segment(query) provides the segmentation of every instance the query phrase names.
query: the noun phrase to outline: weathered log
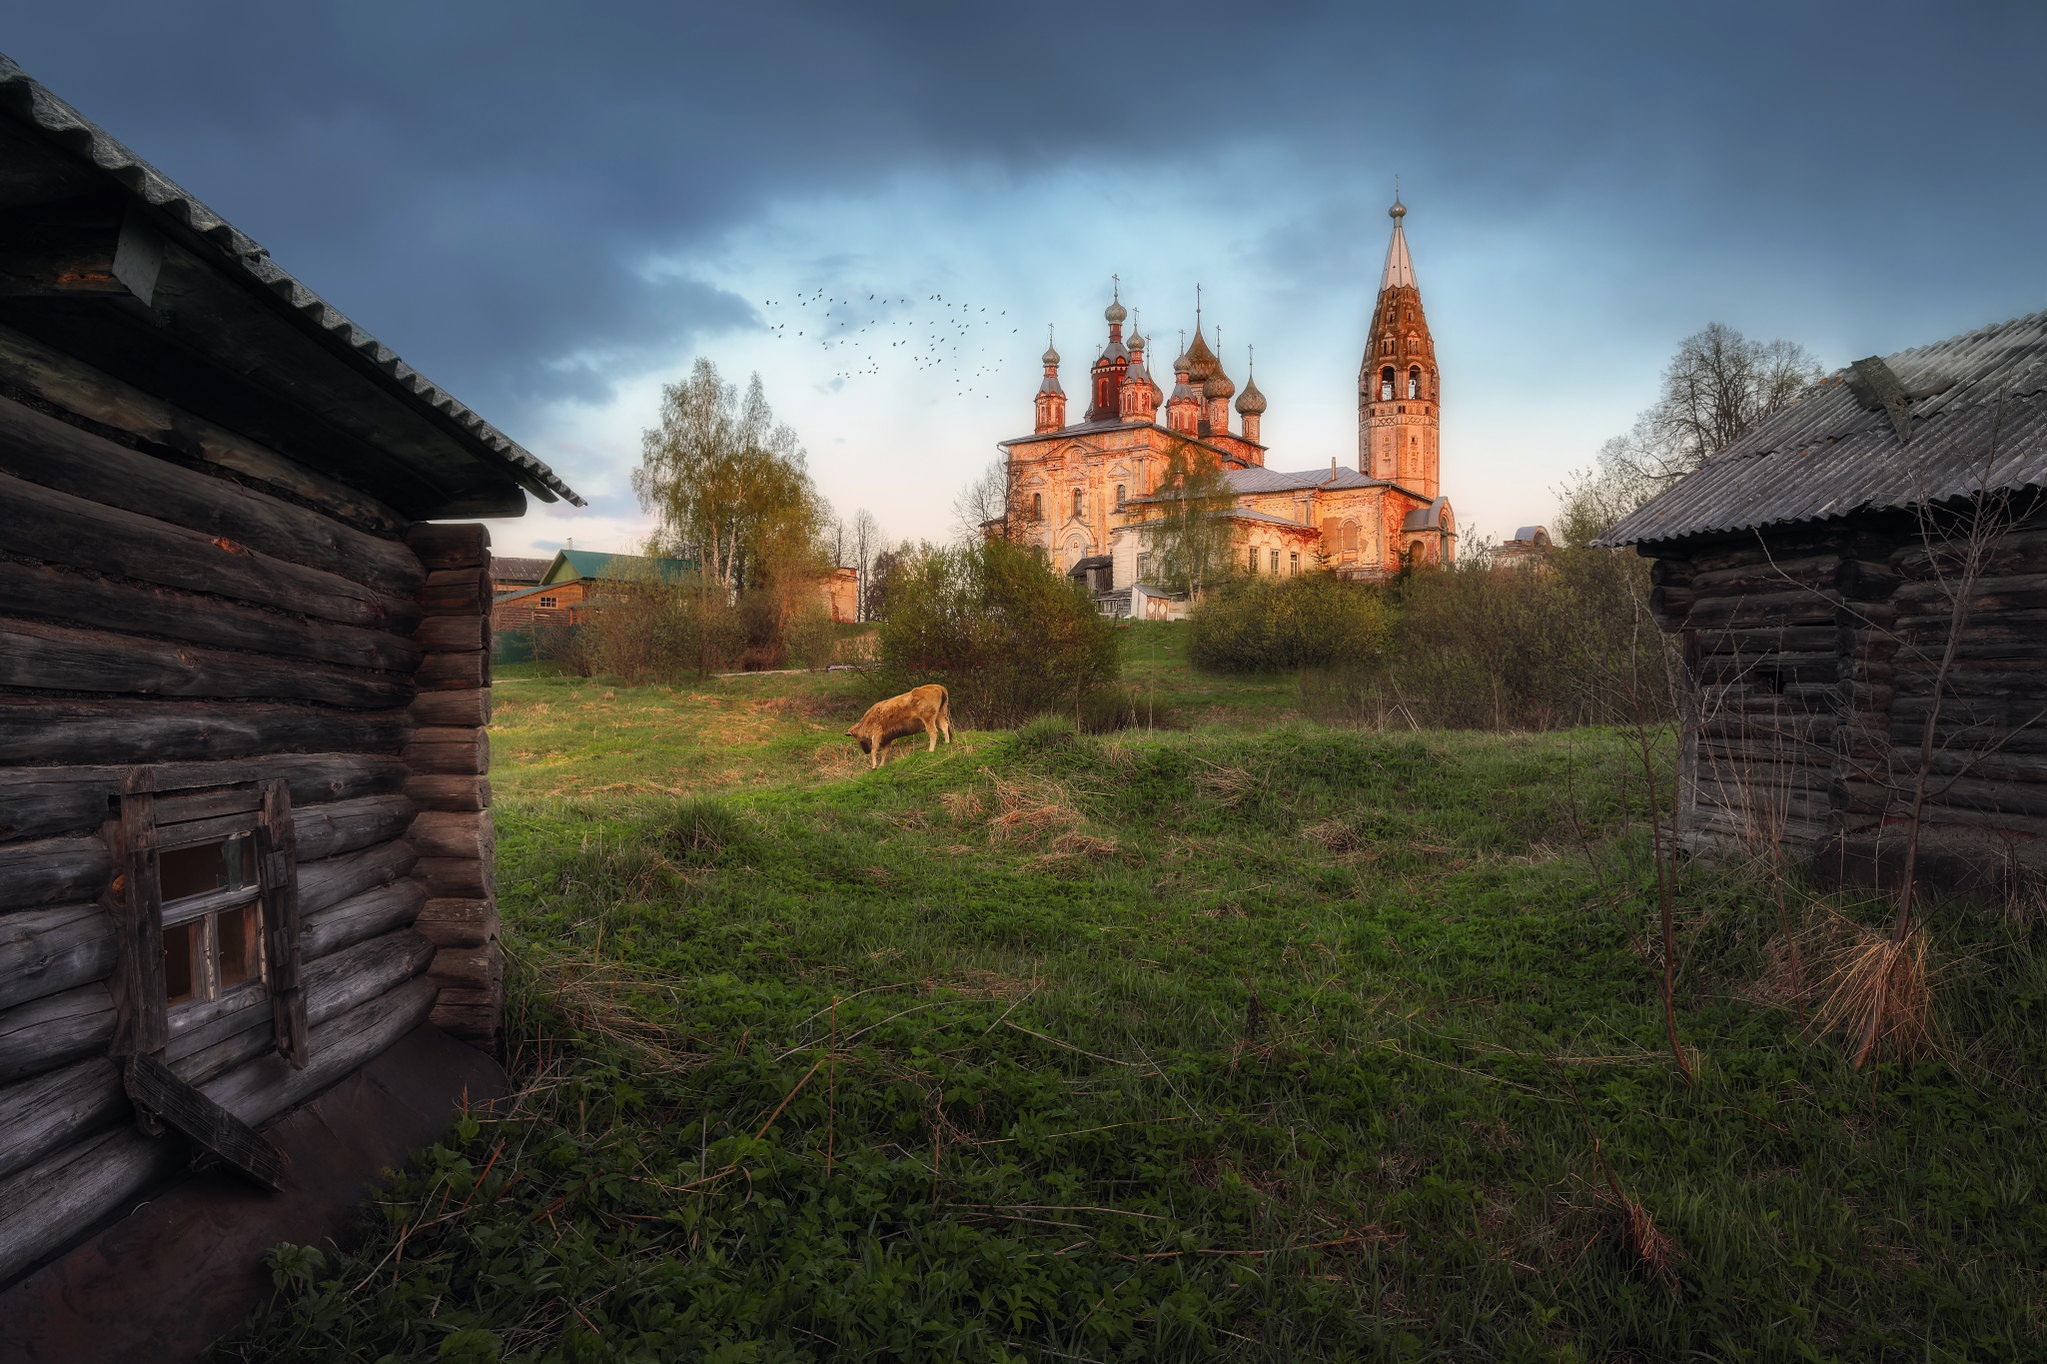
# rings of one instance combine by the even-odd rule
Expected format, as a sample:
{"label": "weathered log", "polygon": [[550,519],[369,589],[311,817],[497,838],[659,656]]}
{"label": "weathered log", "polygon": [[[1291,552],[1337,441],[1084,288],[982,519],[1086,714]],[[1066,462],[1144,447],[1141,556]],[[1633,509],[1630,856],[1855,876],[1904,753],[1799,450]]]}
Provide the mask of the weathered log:
{"label": "weathered log", "polygon": [[468,858],[421,858],[412,872],[426,888],[429,896],[435,898],[482,898],[494,895],[494,876],[491,862]]}
{"label": "weathered log", "polygon": [[411,847],[402,841],[394,841],[337,857],[299,864],[298,881],[301,914],[307,922],[316,914],[375,887],[387,885],[410,873],[417,859]]}
{"label": "weathered log", "polygon": [[[1690,593],[1692,623],[1697,628],[1722,628],[1735,626],[1776,628],[1785,625],[1834,621],[1838,602],[1827,594],[1799,588],[1710,593],[1693,588]],[[1666,591],[1683,593],[1684,589],[1671,588]]]}
{"label": "weathered log", "polygon": [[[156,787],[161,791],[243,783],[281,777],[289,783],[294,808],[395,792],[405,785],[409,772],[402,760],[381,754],[343,753],[288,754],[253,760],[164,763],[155,768]],[[129,768],[125,766],[23,768],[0,771],[0,840],[18,839],[69,830],[99,827]]]}
{"label": "weathered log", "polygon": [[413,928],[439,947],[479,947],[496,940],[500,921],[495,902],[488,898],[426,898],[413,923]]}
{"label": "weathered log", "polygon": [[47,401],[107,429],[136,438],[173,456],[209,464],[270,486],[360,529],[391,536],[402,532],[409,523],[393,509],[354,488],[298,464],[246,438],[111,377],[11,329],[0,326],[0,376]]}
{"label": "weathered log", "polygon": [[172,643],[30,621],[0,619],[0,687],[200,698],[305,700],[357,709],[386,709],[409,703],[413,689],[403,674],[371,672]]}
{"label": "weathered log", "polygon": [[113,971],[115,959],[115,928],[105,908],[92,902],[0,915],[0,1009],[106,978]]}
{"label": "weathered log", "polygon": [[422,608],[430,615],[488,615],[492,602],[491,579],[483,567],[433,571],[428,574],[421,592]]}
{"label": "weathered log", "polygon": [[494,854],[494,832],[489,812],[460,812],[426,811],[416,816],[406,834],[407,840],[423,858],[489,860]]}
{"label": "weathered log", "polygon": [[501,978],[501,957],[494,945],[439,948],[433,953],[427,976],[441,986],[482,990],[494,987]]}
{"label": "weathered log", "polygon": [[105,1049],[113,1037],[115,1022],[113,999],[105,983],[96,983],[37,999],[0,1012],[0,1085],[47,1071]]}
{"label": "weathered log", "polygon": [[410,674],[423,653],[413,640],[387,632],[298,617],[179,590],[88,575],[72,570],[0,560],[0,602],[9,612],[115,631],[132,632],[234,651],[308,659],[351,668]]}
{"label": "weathered log", "polygon": [[429,1016],[430,1022],[447,1034],[472,1046],[488,1050],[495,1046],[502,1016],[502,1001],[496,998],[465,1001],[452,1000],[450,991],[444,989]]}
{"label": "weathered log", "polygon": [[428,615],[413,632],[412,641],[423,652],[461,652],[488,648],[490,641],[488,617],[483,615]]}
{"label": "weathered log", "polygon": [[73,1148],[58,1152],[0,1182],[0,1283],[78,1238],[81,1232],[114,1213],[185,1162],[191,1149],[183,1138],[152,1139],[125,1125],[92,1137]]}
{"label": "weathered log", "polygon": [[417,774],[408,779],[403,788],[406,795],[421,810],[473,811],[487,809],[491,800],[489,779],[485,777],[453,774]]}
{"label": "weathered log", "polygon": [[226,537],[214,537],[56,491],[0,473],[0,543],[26,557],[160,585],[195,590],[344,623],[409,634],[421,616],[416,601],[380,592],[332,573],[265,555]]}
{"label": "weathered log", "polygon": [[490,681],[489,651],[427,654],[414,674],[414,682],[421,692],[440,690],[471,690],[488,686]]}
{"label": "weathered log", "polygon": [[483,775],[489,772],[489,743],[487,731],[465,727],[423,726],[415,730],[403,754],[405,762],[417,773]]}
{"label": "weathered log", "polygon": [[1726,556],[1696,560],[1699,566],[1689,585],[1701,596],[1752,591],[1782,591],[1795,588],[1830,592],[1838,584],[1841,558],[1835,553],[1772,555],[1756,550],[1737,558]]}
{"label": "weathered log", "polygon": [[111,857],[104,840],[96,836],[46,839],[0,845],[0,911],[23,909],[93,899],[103,890],[112,875]]}
{"label": "weathered log", "polygon": [[292,816],[298,860],[303,864],[395,839],[413,825],[416,810],[403,794],[388,794],[294,809]]}
{"label": "weathered log", "polygon": [[199,707],[139,699],[71,700],[0,696],[0,764],[27,765],[158,763],[208,758],[231,759],[263,753],[347,752],[396,754],[416,723],[407,711],[358,712],[284,704],[211,702]]}
{"label": "weathered log", "polygon": [[94,1057],[0,1088],[0,1179],[26,1167],[127,1115],[128,1105],[120,1084],[119,1063],[108,1057]]}
{"label": "weathered log", "polygon": [[217,474],[193,470],[129,448],[18,403],[0,397],[0,470],[42,486],[216,537],[222,537],[277,558],[337,574],[397,597],[417,597],[426,576],[417,559],[401,541],[357,531],[328,516],[246,488]]}
{"label": "weathered log", "polygon": [[310,1065],[298,1071],[272,1052],[202,1085],[203,1091],[246,1122],[256,1124],[312,1096],[385,1050],[424,1020],[431,1009],[437,988],[424,977],[415,977],[312,1029]]}
{"label": "weathered log", "polygon": [[310,962],[376,936],[407,925],[414,925],[428,898],[424,886],[410,877],[361,892],[303,919],[301,937],[301,959]]}
{"label": "weathered log", "polygon": [[410,707],[410,718],[419,726],[481,727],[488,724],[491,716],[490,691],[480,688],[472,691],[420,691]]}
{"label": "weathered log", "polygon": [[459,569],[488,569],[490,539],[486,528],[476,524],[448,524],[420,523],[411,527],[406,534],[406,542],[429,572]]}

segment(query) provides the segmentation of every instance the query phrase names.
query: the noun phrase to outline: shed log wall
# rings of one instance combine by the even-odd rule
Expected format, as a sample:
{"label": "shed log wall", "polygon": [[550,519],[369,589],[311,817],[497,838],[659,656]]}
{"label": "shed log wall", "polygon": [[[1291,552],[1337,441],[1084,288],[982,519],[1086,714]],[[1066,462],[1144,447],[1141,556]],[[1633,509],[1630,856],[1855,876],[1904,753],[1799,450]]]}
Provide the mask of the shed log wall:
{"label": "shed log wall", "polygon": [[[1913,788],[1923,765],[1931,777],[1920,823],[1921,856],[1933,878],[1961,887],[2047,873],[2047,517],[2036,513],[1989,538],[1978,578],[1960,590],[1958,538],[1909,516],[1866,517],[1725,539],[1651,547],[1656,610],[1667,629],[1682,632],[1701,707],[1681,765],[1680,830],[1693,847],[1767,849],[1776,839],[1809,849],[1828,876],[1881,881],[1903,856]],[[1956,648],[1944,679],[1941,658],[1952,634]],[[1931,752],[1921,750],[1929,718],[1935,718]],[[1957,627],[1956,600],[1968,598]]]}
{"label": "shed log wall", "polygon": [[475,1040],[495,1038],[498,1002],[487,777],[489,578],[481,527],[415,526],[374,499],[0,327],[0,1285],[60,1249],[187,1164],[184,1140],[140,1132],[113,1059],[115,931],[109,896],[114,867],[102,827],[130,769],[152,767],[157,791],[284,779],[289,787],[302,930],[299,940],[311,1059],[301,1071],[277,1054],[267,998],[179,1011],[163,1056],[173,1071],[247,1122],[263,1122],[335,1081],[432,1014]]}

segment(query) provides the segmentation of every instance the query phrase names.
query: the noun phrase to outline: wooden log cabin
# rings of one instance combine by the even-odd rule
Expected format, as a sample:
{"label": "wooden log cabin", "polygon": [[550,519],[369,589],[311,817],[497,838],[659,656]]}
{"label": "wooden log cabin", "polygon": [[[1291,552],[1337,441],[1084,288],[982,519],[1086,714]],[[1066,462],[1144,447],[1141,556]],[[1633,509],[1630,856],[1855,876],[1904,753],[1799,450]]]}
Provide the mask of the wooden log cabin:
{"label": "wooden log cabin", "polygon": [[[486,530],[464,518],[519,516],[529,499],[581,501],[542,464],[290,277],[258,246],[0,56],[0,1336],[13,1350],[42,1328],[17,1295],[118,1230],[117,1218],[166,1195],[198,1157],[292,1196],[322,1183],[321,1146],[286,1163],[269,1134],[283,1116],[427,1035],[492,1048],[501,1016],[488,773],[490,582]],[[96,1302],[74,1276],[36,1301]],[[122,1313],[104,1313],[93,1339],[119,1339]],[[444,1124],[460,1094],[420,1099]],[[131,1279],[123,1311],[148,1313]]]}
{"label": "wooden log cabin", "polygon": [[1972,893],[2032,893],[2047,870],[2047,434],[2047,313],[2038,313],[1888,356],[1867,358],[1834,375],[1628,517],[1605,538],[1652,558],[1653,606],[1664,627],[1681,635],[1699,707],[1687,734],[1679,796],[1679,832],[1694,849],[1791,847],[1827,879],[1894,884],[1914,847],[1914,881]]}

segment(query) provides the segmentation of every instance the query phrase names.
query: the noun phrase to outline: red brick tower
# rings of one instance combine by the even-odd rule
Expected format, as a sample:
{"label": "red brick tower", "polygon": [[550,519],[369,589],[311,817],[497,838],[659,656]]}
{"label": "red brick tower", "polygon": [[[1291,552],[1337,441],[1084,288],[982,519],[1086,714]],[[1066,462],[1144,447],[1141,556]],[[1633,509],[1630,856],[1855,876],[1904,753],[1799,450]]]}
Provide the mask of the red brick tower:
{"label": "red brick tower", "polygon": [[1060,357],[1048,338],[1048,348],[1042,357],[1044,376],[1036,397],[1036,433],[1044,433],[1060,430],[1065,426],[1066,398],[1058,376]]}
{"label": "red brick tower", "polygon": [[1440,384],[1432,338],[1426,320],[1403,227],[1407,210],[1397,197],[1389,212],[1393,226],[1379,291],[1359,375],[1359,470],[1368,476],[1396,483],[1429,500],[1440,493],[1439,462]]}
{"label": "red brick tower", "polygon": [[1129,361],[1129,352],[1122,338],[1122,328],[1128,312],[1120,302],[1120,283],[1105,314],[1109,332],[1108,343],[1092,367],[1092,400],[1085,417],[1086,421],[1117,420],[1120,416],[1120,390]]}

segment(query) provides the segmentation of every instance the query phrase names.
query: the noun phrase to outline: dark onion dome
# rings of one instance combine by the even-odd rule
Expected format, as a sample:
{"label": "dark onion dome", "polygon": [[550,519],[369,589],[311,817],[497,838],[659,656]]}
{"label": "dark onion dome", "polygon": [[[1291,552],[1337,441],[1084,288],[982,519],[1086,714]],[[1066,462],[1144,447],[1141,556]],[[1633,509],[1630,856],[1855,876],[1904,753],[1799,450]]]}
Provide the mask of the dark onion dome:
{"label": "dark onion dome", "polygon": [[1203,383],[1220,369],[1220,362],[1208,346],[1198,325],[1196,332],[1185,358],[1188,362],[1186,370],[1192,380],[1198,383]]}
{"label": "dark onion dome", "polygon": [[1119,325],[1123,323],[1129,314],[1119,300],[1115,300],[1105,309],[1104,318],[1113,325]]}
{"label": "dark onion dome", "polygon": [[1235,385],[1222,370],[1219,362],[1213,374],[1203,382],[1202,389],[1204,395],[1208,400],[1227,399],[1236,393]]}
{"label": "dark onion dome", "polygon": [[1188,373],[1191,362],[1190,357],[1184,352],[1173,361],[1172,368],[1175,375]]}
{"label": "dark onion dome", "polygon": [[1262,415],[1267,409],[1267,401],[1253,379],[1248,382],[1235,404],[1236,412],[1245,415]]}
{"label": "dark onion dome", "polygon": [[1131,352],[1140,352],[1145,349],[1146,343],[1145,338],[1134,329],[1127,339],[1127,346]]}

